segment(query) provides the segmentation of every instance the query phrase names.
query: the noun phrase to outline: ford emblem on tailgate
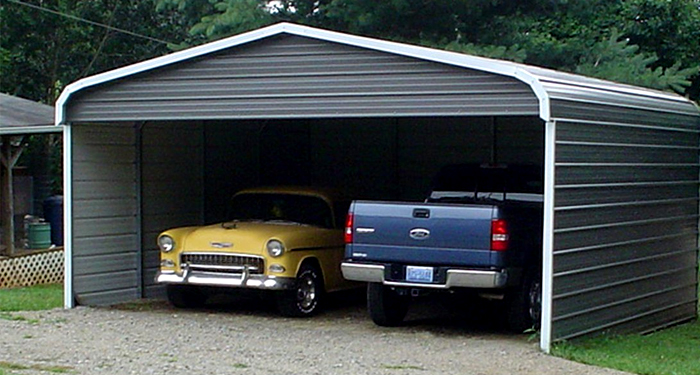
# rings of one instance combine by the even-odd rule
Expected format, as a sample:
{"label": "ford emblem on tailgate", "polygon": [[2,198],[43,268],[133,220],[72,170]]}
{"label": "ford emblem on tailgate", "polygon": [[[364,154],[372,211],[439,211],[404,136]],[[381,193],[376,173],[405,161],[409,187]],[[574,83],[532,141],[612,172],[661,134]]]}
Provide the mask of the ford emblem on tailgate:
{"label": "ford emblem on tailgate", "polygon": [[409,233],[410,237],[416,240],[423,240],[427,239],[430,235],[430,231],[428,229],[420,228],[415,228],[409,231]]}

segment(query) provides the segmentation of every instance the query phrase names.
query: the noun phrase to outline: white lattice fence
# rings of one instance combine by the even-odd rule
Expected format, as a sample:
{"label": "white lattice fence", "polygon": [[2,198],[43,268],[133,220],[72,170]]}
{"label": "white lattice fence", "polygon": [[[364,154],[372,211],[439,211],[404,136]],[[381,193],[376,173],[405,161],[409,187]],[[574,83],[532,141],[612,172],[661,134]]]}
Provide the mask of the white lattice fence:
{"label": "white lattice fence", "polygon": [[5,288],[27,286],[40,284],[59,283],[63,283],[64,279],[64,254],[63,249],[58,249],[1,259],[0,260],[0,288]]}

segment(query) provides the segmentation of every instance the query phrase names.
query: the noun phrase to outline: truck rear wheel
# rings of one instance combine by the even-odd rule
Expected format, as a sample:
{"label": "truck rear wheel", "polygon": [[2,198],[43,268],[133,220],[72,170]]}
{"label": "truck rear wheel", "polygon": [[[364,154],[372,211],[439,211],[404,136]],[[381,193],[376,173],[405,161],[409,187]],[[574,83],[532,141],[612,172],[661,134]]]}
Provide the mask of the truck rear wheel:
{"label": "truck rear wheel", "polygon": [[542,288],[541,279],[541,273],[537,272],[532,272],[527,274],[522,285],[519,286],[506,296],[508,304],[507,319],[508,328],[515,332],[523,332],[529,329],[540,329]]}
{"label": "truck rear wheel", "polygon": [[400,295],[394,290],[379,283],[368,283],[367,295],[368,311],[374,323],[380,326],[384,326],[388,327],[401,325],[407,313],[410,301],[410,297]]}

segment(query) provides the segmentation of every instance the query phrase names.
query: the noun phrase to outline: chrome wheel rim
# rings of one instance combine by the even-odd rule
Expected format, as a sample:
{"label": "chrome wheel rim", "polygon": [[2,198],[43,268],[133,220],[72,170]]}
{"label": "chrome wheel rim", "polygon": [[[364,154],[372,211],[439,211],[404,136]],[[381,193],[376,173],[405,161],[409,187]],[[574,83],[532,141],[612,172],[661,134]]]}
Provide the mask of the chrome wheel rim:
{"label": "chrome wheel rim", "polygon": [[311,310],[314,307],[316,298],[316,287],[313,279],[310,275],[306,275],[299,281],[299,286],[297,290],[297,297],[298,303],[301,309],[305,311]]}

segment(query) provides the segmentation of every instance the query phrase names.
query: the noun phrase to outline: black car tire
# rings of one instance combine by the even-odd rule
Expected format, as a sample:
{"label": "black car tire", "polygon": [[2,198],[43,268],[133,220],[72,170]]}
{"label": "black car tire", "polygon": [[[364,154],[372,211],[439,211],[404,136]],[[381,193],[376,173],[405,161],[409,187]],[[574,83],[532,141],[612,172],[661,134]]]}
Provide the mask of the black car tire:
{"label": "black car tire", "polygon": [[204,306],[207,299],[207,294],[200,288],[188,285],[167,285],[166,288],[167,298],[170,304],[179,308],[198,308]]}
{"label": "black car tire", "polygon": [[379,283],[369,283],[367,289],[367,305],[369,314],[374,323],[380,326],[390,327],[399,325],[403,322],[408,310],[410,302],[410,297],[400,295],[394,290]]}
{"label": "black car tire", "polygon": [[296,285],[294,289],[282,292],[277,299],[277,306],[280,313],[285,316],[290,317],[307,317],[316,314],[319,310],[323,299],[324,291],[323,277],[319,267],[307,264],[303,264],[297,275]]}
{"label": "black car tire", "polygon": [[506,296],[507,308],[507,323],[510,330],[520,333],[530,329],[539,329],[541,320],[542,277],[540,272],[527,272],[522,284],[508,293]]}

